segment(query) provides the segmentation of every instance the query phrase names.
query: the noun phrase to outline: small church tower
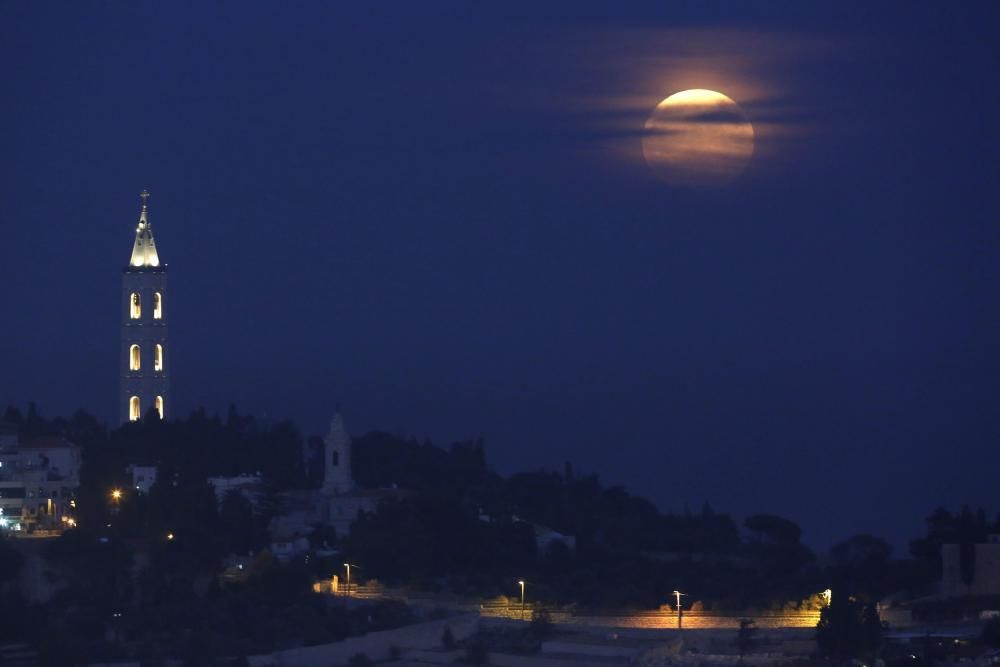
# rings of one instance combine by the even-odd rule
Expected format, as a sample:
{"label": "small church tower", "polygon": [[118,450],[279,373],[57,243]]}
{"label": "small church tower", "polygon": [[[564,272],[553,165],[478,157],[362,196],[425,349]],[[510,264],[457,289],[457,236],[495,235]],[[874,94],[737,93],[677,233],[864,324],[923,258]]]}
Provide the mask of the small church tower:
{"label": "small church tower", "polygon": [[324,478],[322,492],[327,495],[340,495],[349,493],[354,490],[351,468],[351,439],[346,430],[341,416],[338,412],[332,419],[329,434],[324,438],[325,452]]}
{"label": "small church tower", "polygon": [[168,363],[168,311],[170,305],[167,289],[167,266],[160,263],[148,214],[148,192],[141,193],[142,205],[130,261],[122,273],[120,375],[119,407],[121,423],[140,420],[154,408],[162,420],[167,417],[170,406]]}

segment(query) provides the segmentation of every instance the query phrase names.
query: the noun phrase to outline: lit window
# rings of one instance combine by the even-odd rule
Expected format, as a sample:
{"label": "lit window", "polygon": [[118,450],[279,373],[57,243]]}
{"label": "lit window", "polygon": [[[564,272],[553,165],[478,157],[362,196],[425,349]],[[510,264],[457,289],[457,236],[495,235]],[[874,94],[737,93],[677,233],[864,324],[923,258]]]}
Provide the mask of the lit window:
{"label": "lit window", "polygon": [[162,319],[162,297],[160,292],[154,292],[153,311],[153,319]]}
{"label": "lit window", "polygon": [[129,365],[131,371],[138,371],[141,367],[141,360],[140,347],[136,344],[130,345],[129,360],[130,358]]}
{"label": "lit window", "polygon": [[137,421],[141,418],[140,405],[140,400],[138,396],[132,396],[129,401],[129,421]]}
{"label": "lit window", "polygon": [[141,301],[139,293],[133,292],[130,299],[131,307],[130,315],[132,319],[139,319],[141,316]]}
{"label": "lit window", "polygon": [[158,372],[163,370],[163,347],[160,343],[155,345],[154,364],[154,371]]}
{"label": "lit window", "polygon": [[155,407],[161,421],[164,417],[164,401],[162,396],[156,396],[155,401]]}

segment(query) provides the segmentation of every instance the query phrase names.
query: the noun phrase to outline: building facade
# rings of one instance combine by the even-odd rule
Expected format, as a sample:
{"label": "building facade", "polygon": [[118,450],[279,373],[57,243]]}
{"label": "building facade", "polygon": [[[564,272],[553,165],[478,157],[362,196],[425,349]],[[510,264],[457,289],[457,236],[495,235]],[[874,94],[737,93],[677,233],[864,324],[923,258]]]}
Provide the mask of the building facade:
{"label": "building facade", "polygon": [[120,383],[119,401],[121,422],[138,421],[153,409],[162,420],[168,417],[171,404],[169,386],[168,316],[170,305],[167,287],[167,266],[160,263],[148,212],[148,191],[142,193],[142,205],[130,262],[122,271],[121,316]]}
{"label": "building facade", "polygon": [[54,437],[39,437],[25,442],[6,440],[0,448],[0,531],[28,532],[47,531],[59,531],[75,525],[76,504],[81,458],[80,448],[62,438]]}
{"label": "building facade", "polygon": [[148,493],[157,480],[158,468],[154,465],[129,464],[125,470],[132,475],[132,485],[137,492],[143,494]]}
{"label": "building facade", "polygon": [[1000,535],[991,535],[987,542],[971,545],[971,579],[967,583],[962,575],[962,547],[958,544],[945,544],[941,546],[942,571],[941,594],[948,597],[965,596],[1000,596]]}
{"label": "building facade", "polygon": [[400,497],[406,493],[397,489],[359,489],[353,478],[351,464],[351,438],[346,429],[341,415],[337,412],[332,419],[329,432],[324,439],[324,478],[320,489],[289,491],[279,494],[280,509],[272,519],[269,528],[273,542],[290,543],[303,536],[310,534],[315,527],[321,525],[333,527],[339,537],[348,534],[352,524],[362,512],[374,512],[381,500]]}
{"label": "building facade", "polygon": [[324,455],[325,463],[324,470],[323,493],[329,495],[342,495],[354,491],[354,484],[351,466],[351,439],[345,428],[342,418],[338,411],[331,421],[330,430],[324,439],[325,450]]}

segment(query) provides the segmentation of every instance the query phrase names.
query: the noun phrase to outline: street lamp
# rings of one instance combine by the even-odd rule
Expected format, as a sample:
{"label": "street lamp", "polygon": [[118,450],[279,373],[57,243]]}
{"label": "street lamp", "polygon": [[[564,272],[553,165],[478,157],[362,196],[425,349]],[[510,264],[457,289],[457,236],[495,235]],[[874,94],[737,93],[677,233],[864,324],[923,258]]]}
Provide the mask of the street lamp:
{"label": "street lamp", "polygon": [[520,587],[521,605],[521,620],[524,620],[525,595],[525,580],[519,580],[518,583]]}
{"label": "street lamp", "polygon": [[346,570],[346,584],[345,595],[350,596],[350,588],[351,572],[351,568],[354,567],[360,569],[360,566],[353,564],[348,563],[344,563]]}
{"label": "street lamp", "polygon": [[687,595],[675,589],[673,592],[676,598],[677,610],[677,625],[678,629],[682,629],[682,617],[681,596]]}
{"label": "street lamp", "polygon": [[120,500],[122,496],[122,492],[121,490],[116,488],[112,490],[111,495],[112,497],[116,502]]}

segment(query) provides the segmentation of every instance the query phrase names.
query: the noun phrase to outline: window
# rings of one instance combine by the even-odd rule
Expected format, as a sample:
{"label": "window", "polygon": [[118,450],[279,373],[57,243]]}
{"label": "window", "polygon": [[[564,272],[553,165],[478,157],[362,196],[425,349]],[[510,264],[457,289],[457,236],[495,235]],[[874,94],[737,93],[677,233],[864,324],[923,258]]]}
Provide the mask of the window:
{"label": "window", "polygon": [[161,421],[164,417],[164,401],[162,396],[156,396],[155,401],[155,407]]}
{"label": "window", "polygon": [[140,405],[140,400],[138,396],[132,396],[129,400],[129,421],[137,421],[141,418]]}
{"label": "window", "polygon": [[163,370],[163,347],[160,343],[155,345],[154,362],[154,371],[158,371],[158,372]]}
{"label": "window", "polygon": [[140,370],[141,364],[141,358],[140,347],[136,344],[130,345],[129,358],[129,370],[136,371]]}
{"label": "window", "polygon": [[332,452],[332,465],[335,466],[339,466],[339,452],[335,450],[335,451]]}
{"label": "window", "polygon": [[162,319],[162,296],[160,292],[155,292],[153,296],[153,319]]}
{"label": "window", "polygon": [[141,316],[141,301],[139,293],[132,291],[130,300],[131,308],[130,313],[131,319],[139,319]]}

